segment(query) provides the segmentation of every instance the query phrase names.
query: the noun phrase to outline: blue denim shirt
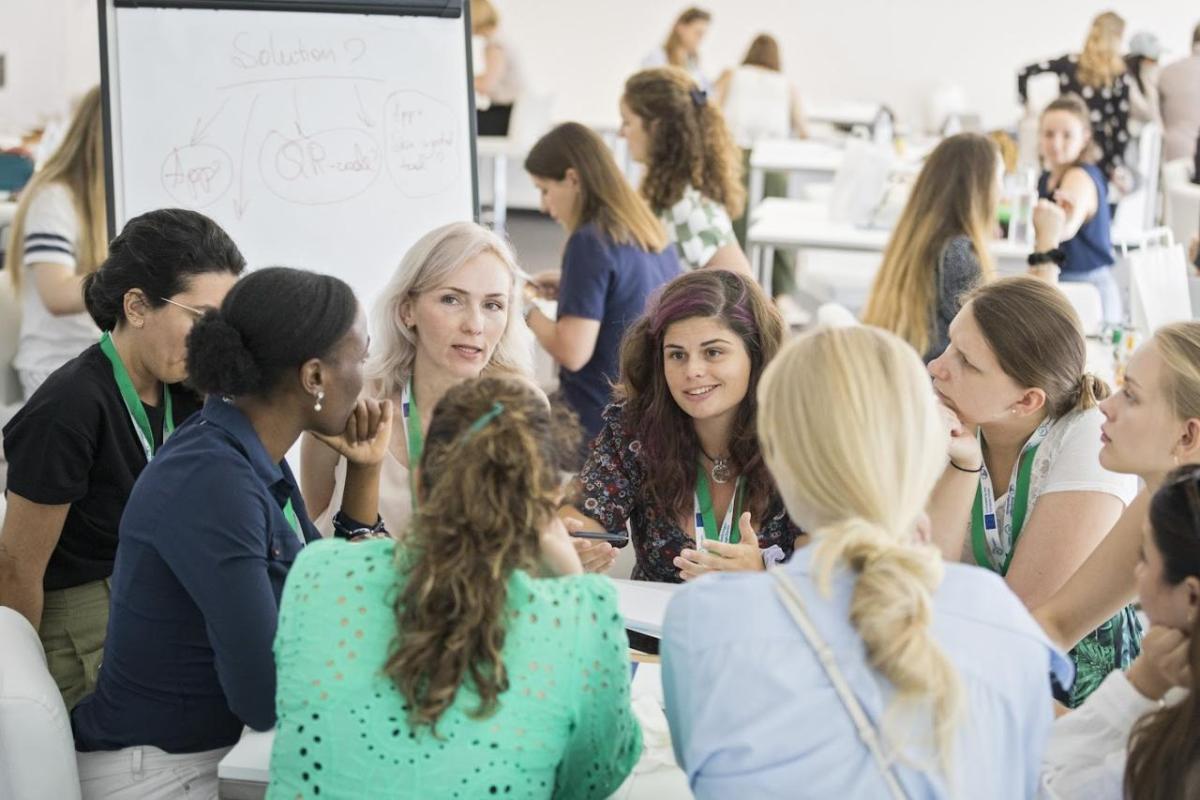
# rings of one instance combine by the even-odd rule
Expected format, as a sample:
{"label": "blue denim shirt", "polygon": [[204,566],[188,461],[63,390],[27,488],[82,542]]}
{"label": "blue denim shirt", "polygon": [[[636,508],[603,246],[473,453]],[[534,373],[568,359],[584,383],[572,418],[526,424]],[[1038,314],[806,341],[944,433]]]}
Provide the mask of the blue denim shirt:
{"label": "blue denim shirt", "polygon": [[[136,745],[152,745],[172,753],[198,752],[231,745],[238,740],[244,724],[260,730],[274,726],[275,666],[272,649],[280,596],[290,567],[303,545],[320,536],[309,520],[295,480],[286,462],[273,462],[246,416],[232,404],[210,397],[202,411],[175,432],[142,473],[130,496],[120,525],[105,652],[96,690],[71,713],[78,751],[113,750]],[[282,510],[290,498],[302,527],[303,539],[290,526]]]}

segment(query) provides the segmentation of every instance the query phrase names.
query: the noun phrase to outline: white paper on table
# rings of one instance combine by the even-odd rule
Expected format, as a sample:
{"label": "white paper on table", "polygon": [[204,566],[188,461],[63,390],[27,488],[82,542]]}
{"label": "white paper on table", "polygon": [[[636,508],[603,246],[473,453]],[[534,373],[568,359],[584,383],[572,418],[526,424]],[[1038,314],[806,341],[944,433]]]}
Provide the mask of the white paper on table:
{"label": "white paper on table", "polygon": [[682,584],[672,584],[646,581],[614,580],[619,593],[619,606],[628,629],[654,637],[661,637],[663,622],[667,606],[674,592]]}

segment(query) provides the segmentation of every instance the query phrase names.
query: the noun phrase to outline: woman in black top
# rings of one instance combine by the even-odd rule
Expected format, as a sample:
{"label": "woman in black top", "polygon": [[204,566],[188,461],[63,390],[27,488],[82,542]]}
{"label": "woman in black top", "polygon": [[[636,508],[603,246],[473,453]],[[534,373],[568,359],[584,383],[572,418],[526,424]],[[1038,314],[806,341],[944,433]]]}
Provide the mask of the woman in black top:
{"label": "woman in black top", "polygon": [[167,208],[132,219],[112,244],[107,260],[83,284],[87,310],[104,333],[101,340],[51,374],[4,429],[3,444],[9,465],[8,507],[0,540],[0,604],[16,609],[38,628],[50,669],[69,709],[95,686],[108,618],[108,581],[113,571],[119,521],[135,480],[169,434],[201,406],[198,396],[181,384],[187,376],[185,340],[196,318],[218,306],[246,265],[233,241],[211,219],[191,211]]}
{"label": "woman in black top", "polygon": [[1059,79],[1060,94],[1075,94],[1083,99],[1089,110],[1093,132],[1093,139],[1101,154],[1097,164],[1107,177],[1124,193],[1132,189],[1132,176],[1125,166],[1124,153],[1129,140],[1130,86],[1126,66],[1120,52],[1125,23],[1120,16],[1112,12],[1105,12],[1094,18],[1082,52],[1027,66],[1018,76],[1018,92],[1022,103],[1027,102],[1027,82],[1033,76],[1047,72],[1055,73]]}

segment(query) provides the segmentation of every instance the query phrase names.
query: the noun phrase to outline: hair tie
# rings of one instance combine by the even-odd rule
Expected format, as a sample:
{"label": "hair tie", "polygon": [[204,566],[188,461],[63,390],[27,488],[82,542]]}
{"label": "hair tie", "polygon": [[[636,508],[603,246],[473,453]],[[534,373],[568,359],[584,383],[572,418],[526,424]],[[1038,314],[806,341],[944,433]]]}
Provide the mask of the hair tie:
{"label": "hair tie", "polygon": [[690,90],[690,95],[694,105],[698,108],[703,108],[707,102],[707,92],[703,89],[697,87]]}
{"label": "hair tie", "polygon": [[464,441],[468,440],[504,411],[504,406],[500,401],[495,401],[491,409],[475,420],[469,427],[464,437]]}

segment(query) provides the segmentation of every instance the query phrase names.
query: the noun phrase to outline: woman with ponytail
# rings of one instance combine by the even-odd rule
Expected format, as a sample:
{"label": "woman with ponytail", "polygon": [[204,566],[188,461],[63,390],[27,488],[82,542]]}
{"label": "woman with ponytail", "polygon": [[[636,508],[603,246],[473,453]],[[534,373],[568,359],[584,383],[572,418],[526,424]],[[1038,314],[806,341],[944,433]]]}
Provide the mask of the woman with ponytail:
{"label": "woman with ponytail", "polygon": [[198,316],[218,306],[245,266],[241,254],[223,230],[207,217],[192,211],[165,208],[132,219],[114,241],[105,263],[83,278],[85,305],[103,337],[48,376],[4,429],[4,447],[8,463],[8,508],[0,538],[0,605],[11,607],[26,617],[42,638],[48,666],[69,709],[94,687],[102,657],[119,523],[135,481],[173,430],[200,408],[200,399],[187,388],[186,338]]}
{"label": "woman with ponytail", "polygon": [[1195,676],[1200,672],[1200,473],[1194,463],[1167,474],[1149,505],[1149,523],[1142,528],[1138,561],[1125,580],[1135,582],[1141,606],[1151,625],[1144,642],[1144,650],[1126,673],[1112,672],[1081,708],[1057,720],[1044,759],[1044,798],[1058,800],[1087,797],[1091,800],[1179,800],[1200,796],[1200,739],[1195,735],[1200,722],[1200,695],[1194,689]]}
{"label": "woman with ponytail", "polygon": [[[998,573],[1029,608],[1034,609],[1055,593],[1098,546],[1136,493],[1136,479],[1107,470],[1099,461],[1103,415],[1096,405],[1110,394],[1107,384],[1085,371],[1086,350],[1080,323],[1069,302],[1056,288],[1036,278],[1021,276],[996,281],[973,291],[949,327],[949,348],[928,366],[951,433],[943,474],[929,503],[934,533],[946,559],[967,561]],[[1128,606],[1094,630],[1070,653],[1077,667],[1074,688],[1061,699],[1071,708],[1079,704],[1114,669],[1126,669],[1139,651],[1140,627],[1132,608]]]}
{"label": "woman with ponytail", "polygon": [[122,516],[104,661],[95,692],[82,700],[72,713],[83,798],[215,796],[217,764],[247,726],[263,731],[275,725],[275,665],[271,647],[284,580],[304,543],[318,538],[285,457],[304,431],[314,431],[351,462],[341,511],[334,523],[340,536],[353,537],[378,531],[378,467],[387,446],[392,416],[390,403],[360,400],[367,349],[366,321],[350,288],[337,278],[284,268],[259,269],[233,287],[217,310],[206,311],[187,336],[188,381],[208,397],[202,410],[171,436],[140,476]]}
{"label": "woman with ponytail", "polygon": [[815,331],[790,343],[771,364],[759,384],[759,433],[766,460],[793,521],[811,533],[813,544],[767,575],[721,575],[686,586],[670,601],[664,626],[663,679],[673,745],[697,798],[959,797],[994,798],[1032,797],[1036,789],[1038,762],[1052,719],[1046,675],[1051,671],[1069,674],[1069,665],[1047,642],[1025,609],[1000,580],[972,567],[945,564],[931,543],[923,506],[943,467],[947,436],[918,356],[901,339],[878,329],[859,327]]}
{"label": "woman with ponytail", "polygon": [[556,513],[564,466],[575,458],[578,429],[552,413],[543,396],[522,379],[479,378],[450,387],[433,410],[420,466],[420,504],[401,548],[394,540],[380,540],[352,546],[326,540],[304,550],[284,593],[276,642],[278,727],[271,762],[270,798],[330,796],[364,798],[388,793],[408,797],[606,798],[620,785],[642,752],[640,731],[630,711],[627,649],[614,586],[602,576],[587,576]]}
{"label": "woman with ponytail", "polygon": [[681,263],[688,269],[711,267],[749,272],[749,264],[734,235],[731,219],[741,215],[746,201],[740,173],[740,152],[727,129],[720,109],[684,70],[671,66],[639,71],[627,80],[620,104],[621,134],[626,138],[631,157],[646,167],[640,191],[664,225],[669,239],[675,244]]}

